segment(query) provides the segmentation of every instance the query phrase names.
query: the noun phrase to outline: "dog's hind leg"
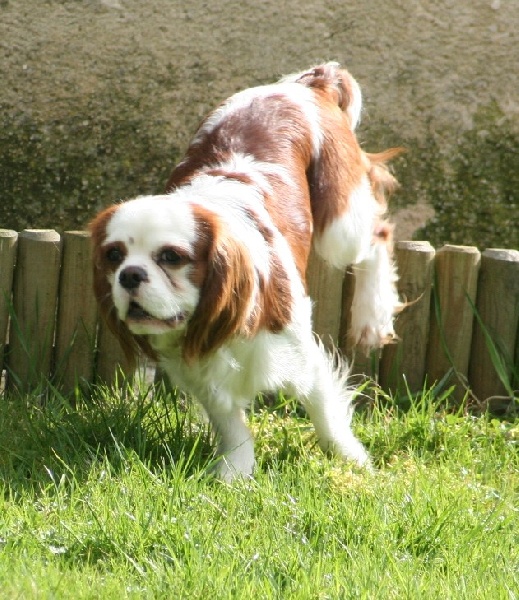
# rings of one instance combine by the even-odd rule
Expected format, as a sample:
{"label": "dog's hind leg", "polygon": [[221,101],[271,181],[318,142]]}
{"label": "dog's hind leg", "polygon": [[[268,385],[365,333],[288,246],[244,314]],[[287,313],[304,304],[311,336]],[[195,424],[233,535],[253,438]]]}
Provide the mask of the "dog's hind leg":
{"label": "dog's hind leg", "polygon": [[351,421],[354,408],[353,403],[354,389],[347,386],[348,369],[337,356],[338,365],[333,365],[333,360],[321,345],[316,343],[312,358],[314,379],[310,390],[302,399],[305,408],[314,426],[320,447],[326,452],[330,451],[346,460],[352,460],[360,466],[370,466],[370,459],[363,445],[355,436],[351,428]]}
{"label": "dog's hind leg", "polygon": [[352,343],[367,351],[373,348],[378,348],[394,340],[395,335],[393,325],[394,314],[403,306],[399,300],[396,287],[397,277],[396,269],[391,256],[391,244],[384,238],[391,235],[391,227],[381,222],[378,234],[380,238],[374,241],[366,258],[353,265],[353,270],[355,277],[355,286],[351,311],[351,324],[349,334]]}

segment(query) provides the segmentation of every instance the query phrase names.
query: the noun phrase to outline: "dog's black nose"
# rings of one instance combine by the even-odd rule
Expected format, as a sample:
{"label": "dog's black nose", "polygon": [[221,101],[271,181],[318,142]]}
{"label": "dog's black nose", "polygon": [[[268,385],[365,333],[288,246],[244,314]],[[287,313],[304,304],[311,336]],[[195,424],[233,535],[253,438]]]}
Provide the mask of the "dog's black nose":
{"label": "dog's black nose", "polygon": [[138,288],[141,283],[149,280],[148,275],[145,269],[139,266],[128,266],[121,271],[119,275],[119,282],[124,289],[128,290],[132,290]]}

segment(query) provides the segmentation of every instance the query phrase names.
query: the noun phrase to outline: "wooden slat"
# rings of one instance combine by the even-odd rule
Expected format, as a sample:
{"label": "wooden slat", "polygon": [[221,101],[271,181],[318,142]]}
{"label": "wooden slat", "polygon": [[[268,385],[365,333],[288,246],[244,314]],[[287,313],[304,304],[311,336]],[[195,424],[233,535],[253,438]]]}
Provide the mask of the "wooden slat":
{"label": "wooden slat", "polygon": [[18,233],[12,230],[0,229],[0,376],[3,368],[5,343],[6,343],[12,292],[12,287],[15,261],[16,257],[16,246],[18,237]]}
{"label": "wooden slat", "polygon": [[399,339],[397,343],[388,345],[384,348],[380,368],[380,382],[382,387],[393,392],[404,391],[408,388],[412,393],[422,389],[425,374],[426,352],[429,331],[431,290],[433,277],[433,263],[435,251],[428,241],[402,241],[395,244],[395,257],[398,268],[398,290],[401,300],[409,304],[396,319],[395,331]]}
{"label": "wooden slat", "polygon": [[76,384],[81,381],[91,382],[93,378],[97,319],[97,307],[92,287],[91,248],[90,236],[87,232],[74,231],[63,233],[63,251],[60,284],[56,342],[55,374],[63,390],[67,392],[73,391]]}
{"label": "wooden slat", "polygon": [[[446,245],[437,252],[435,263],[435,285],[429,342],[427,356],[426,367],[429,383],[441,380],[452,367],[463,379],[467,377],[473,328],[474,314],[467,296],[475,303],[476,299],[477,283],[480,260],[480,253],[476,247]],[[465,392],[463,385],[457,385],[455,396],[460,400]],[[452,379],[452,383],[460,383],[459,379]]]}
{"label": "wooden slat", "polygon": [[519,325],[516,334],[516,342],[514,356],[514,369],[512,382],[512,386],[514,390],[519,390]]}
{"label": "wooden slat", "polygon": [[[485,329],[490,336],[501,358],[506,376],[511,383],[512,377],[516,337],[519,325],[519,250],[489,249],[482,253],[476,308]],[[469,374],[469,380],[472,390],[478,399],[482,401],[494,396],[510,396],[499,377],[493,363],[483,328],[476,321],[473,338]]]}
{"label": "wooden slat", "polygon": [[326,347],[336,346],[338,342],[341,317],[342,289],[344,274],[341,270],[332,267],[312,251],[307,271],[308,292],[313,301],[313,329],[321,338]]}
{"label": "wooden slat", "polygon": [[18,240],[18,233],[9,229],[0,229],[0,376],[4,367],[4,355],[5,345],[7,341],[7,331],[9,323],[9,313],[11,309],[11,299],[13,287],[13,283],[14,267],[16,259],[16,244]]}
{"label": "wooden slat", "polygon": [[96,381],[111,386],[122,383],[120,378],[122,372],[126,377],[131,378],[133,374],[129,367],[123,352],[118,341],[108,327],[102,318],[99,323],[98,342],[98,352],[96,368]]}
{"label": "wooden slat", "polygon": [[13,297],[14,316],[10,329],[10,350],[8,358],[9,374],[9,385],[23,391],[35,386],[43,379],[49,377],[50,373],[55,326],[60,264],[60,236],[55,230],[25,230],[19,234]]}

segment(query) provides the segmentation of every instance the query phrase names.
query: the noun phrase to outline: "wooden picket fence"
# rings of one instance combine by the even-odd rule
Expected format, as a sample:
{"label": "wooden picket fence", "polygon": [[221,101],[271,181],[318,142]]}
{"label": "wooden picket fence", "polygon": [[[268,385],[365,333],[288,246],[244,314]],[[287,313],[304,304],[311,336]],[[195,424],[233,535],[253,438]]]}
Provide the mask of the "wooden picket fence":
{"label": "wooden picket fence", "polygon": [[[446,245],[437,252],[428,242],[397,242],[395,252],[399,275],[399,293],[410,304],[398,317],[396,327],[400,340],[368,358],[359,356],[349,344],[347,334],[354,279],[351,273],[342,273],[312,256],[308,271],[309,291],[314,300],[314,326],[324,342],[336,345],[351,359],[354,372],[374,376],[384,389],[420,391],[426,380],[430,385],[451,375],[460,397],[469,388],[476,398],[502,397],[510,399],[517,382],[519,347],[519,250],[488,249],[482,253],[475,247]],[[60,235],[52,230],[26,230],[20,233],[0,229],[0,365],[4,386],[25,391],[49,379],[66,392],[73,390],[78,383],[98,381],[112,383],[116,372],[125,369],[125,360],[117,342],[99,317],[92,290],[90,235],[82,231],[70,231]]]}

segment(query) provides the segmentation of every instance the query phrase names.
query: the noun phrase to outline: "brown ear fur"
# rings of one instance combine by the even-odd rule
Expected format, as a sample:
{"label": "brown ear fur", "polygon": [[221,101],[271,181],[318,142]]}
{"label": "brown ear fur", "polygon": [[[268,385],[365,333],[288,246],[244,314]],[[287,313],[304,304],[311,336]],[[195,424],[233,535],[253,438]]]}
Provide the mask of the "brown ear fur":
{"label": "brown ear fur", "polygon": [[107,324],[109,328],[118,340],[124,353],[130,368],[135,368],[138,356],[143,353],[156,360],[155,354],[145,336],[134,336],[125,324],[118,318],[116,309],[113,302],[111,286],[107,278],[110,268],[106,263],[102,250],[102,246],[106,236],[106,225],[117,209],[115,205],[100,213],[90,224],[89,228],[92,237],[93,255],[93,290],[98,303],[100,314]]}
{"label": "brown ear fur", "polygon": [[187,362],[203,357],[220,346],[229,337],[238,333],[247,333],[248,310],[254,287],[254,269],[250,258],[242,244],[221,230],[213,232],[212,246],[209,252],[206,276],[200,291],[200,299],[196,309],[188,324],[183,349],[183,356]]}

